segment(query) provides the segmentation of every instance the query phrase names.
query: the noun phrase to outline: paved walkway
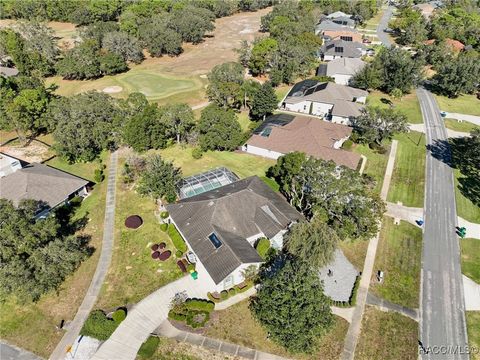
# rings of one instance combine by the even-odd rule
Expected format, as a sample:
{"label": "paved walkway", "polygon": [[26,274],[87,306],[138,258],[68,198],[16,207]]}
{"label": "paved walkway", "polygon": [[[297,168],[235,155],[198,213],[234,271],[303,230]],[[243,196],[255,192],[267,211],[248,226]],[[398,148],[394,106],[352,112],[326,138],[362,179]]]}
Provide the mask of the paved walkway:
{"label": "paved walkway", "polygon": [[[456,131],[446,128],[447,134],[449,138],[465,137],[469,137],[471,133],[466,132],[462,132]],[[425,133],[425,125],[423,124],[409,124],[409,128],[414,131]]]}
{"label": "paved walkway", "polygon": [[230,343],[224,342],[224,341],[180,330],[171,325],[167,319],[155,330],[155,334],[166,337],[173,338],[179,341],[189,343],[222,352],[248,359],[255,360],[284,360],[285,358],[272,354],[266,353],[253,349]]}
{"label": "paved walkway", "polygon": [[[354,310],[351,323],[350,325],[345,339],[343,352],[341,358],[343,360],[352,360],[354,357],[355,350],[361,330],[361,325],[369,287],[372,275],[375,258],[379,237],[379,232],[375,237],[370,240],[368,247],[360,284],[357,295],[357,304]],[[385,201],[387,196],[393,171],[396,153],[397,151],[398,141],[394,140],[393,139],[381,191],[381,199]]]}
{"label": "paved walkway", "polygon": [[[388,202],[386,215],[394,218],[406,221],[410,223],[419,226],[416,224],[416,220],[424,218],[423,208],[408,207],[401,205]],[[480,224],[470,222],[458,216],[458,226],[462,227],[466,227],[467,231],[467,238],[473,238],[480,239]]]}
{"label": "paved walkway", "polygon": [[353,315],[355,308],[356,307],[343,308],[332,306],[331,307],[332,313],[335,315],[340,317],[344,319],[348,322],[351,323],[352,321]]}
{"label": "paved walkway", "polygon": [[474,281],[468,277],[462,274],[462,278],[464,287],[465,307],[467,311],[480,311],[480,284],[478,284]]}
{"label": "paved walkway", "polygon": [[66,349],[73,344],[77,338],[84,323],[92,309],[96,301],[109,267],[111,259],[114,239],[115,205],[116,186],[117,164],[118,154],[115,152],[111,154],[110,161],[107,187],[106,206],[105,213],[103,238],[100,257],[98,262],[97,267],[86,294],[73,320],[69,325],[68,329],[52,353],[49,359],[56,360],[65,359]]}
{"label": "paved walkway", "polygon": [[14,345],[10,344],[3,340],[0,340],[0,359],[3,360],[41,360],[41,358],[36,355],[25,350],[17,347]]}
{"label": "paved walkway", "polygon": [[376,296],[371,293],[368,293],[367,298],[367,304],[378,308],[383,311],[393,311],[401,314],[410,318],[415,321],[419,322],[419,309],[413,309],[400,305],[391,302]]}
{"label": "paved walkway", "polygon": [[215,305],[215,310],[223,310],[231,306],[249,298],[250,297],[256,294],[256,288],[252,286],[251,288],[244,292],[236,295],[227,299],[227,300],[220,302]]}
{"label": "paved walkway", "polygon": [[458,119],[456,120],[466,121],[480,126],[480,116],[471,115],[455,113],[448,113],[447,111],[446,118]]}

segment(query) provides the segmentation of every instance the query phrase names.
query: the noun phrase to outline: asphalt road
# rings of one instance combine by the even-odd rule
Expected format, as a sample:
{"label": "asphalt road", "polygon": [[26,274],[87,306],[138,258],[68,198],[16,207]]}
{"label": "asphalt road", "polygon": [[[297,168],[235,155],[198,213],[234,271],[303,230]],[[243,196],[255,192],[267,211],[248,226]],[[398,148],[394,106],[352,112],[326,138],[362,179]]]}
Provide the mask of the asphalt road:
{"label": "asphalt road", "polygon": [[388,7],[384,12],[377,27],[377,36],[381,42],[381,43],[387,47],[389,47],[393,44],[389,37],[388,34],[382,31],[388,27],[388,23],[392,15],[393,10],[393,6],[388,6]]}
{"label": "asphalt road", "polygon": [[448,146],[444,146],[447,139],[447,133],[440,115],[440,110],[432,94],[420,87],[417,91],[426,130],[427,145],[431,147],[427,152],[426,167],[426,180],[424,214],[424,234],[423,239],[420,332],[420,340],[423,346],[429,353],[422,353],[422,359],[446,359],[450,360],[469,359],[469,355],[465,354],[468,343],[467,339],[463,288],[461,275],[459,242],[455,230],[457,223],[453,171],[446,163],[449,156]]}

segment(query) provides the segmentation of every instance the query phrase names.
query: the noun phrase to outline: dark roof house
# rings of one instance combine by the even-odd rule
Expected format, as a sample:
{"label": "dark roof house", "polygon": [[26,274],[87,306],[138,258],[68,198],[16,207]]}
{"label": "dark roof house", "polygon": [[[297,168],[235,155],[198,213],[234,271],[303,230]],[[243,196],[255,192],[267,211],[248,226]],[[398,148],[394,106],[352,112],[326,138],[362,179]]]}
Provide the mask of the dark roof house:
{"label": "dark roof house", "polygon": [[186,241],[215,283],[217,285],[242,264],[259,263],[264,261],[247,239],[262,233],[268,238],[272,238],[283,230],[287,229],[290,223],[297,221],[302,217],[282,196],[271,189],[256,175],[177,202],[166,206],[171,218]]}
{"label": "dark roof house", "polygon": [[17,207],[21,200],[30,199],[41,201],[46,203],[50,208],[54,208],[69,198],[69,196],[83,189],[89,182],[86,180],[54,168],[38,163],[31,163],[16,171],[6,176],[0,178],[0,198],[4,198],[12,201]]}
{"label": "dark roof house", "polygon": [[339,57],[360,58],[365,47],[362,43],[357,42],[353,41],[347,41],[340,39],[336,39],[334,40],[326,41],[322,46],[320,51],[323,56],[327,59],[335,58]]}

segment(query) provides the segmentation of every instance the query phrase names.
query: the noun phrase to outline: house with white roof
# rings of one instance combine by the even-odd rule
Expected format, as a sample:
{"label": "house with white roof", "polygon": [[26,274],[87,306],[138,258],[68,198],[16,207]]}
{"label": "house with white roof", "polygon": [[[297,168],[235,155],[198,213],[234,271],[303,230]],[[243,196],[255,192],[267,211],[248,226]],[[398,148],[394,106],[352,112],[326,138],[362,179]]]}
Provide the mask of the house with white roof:
{"label": "house with white roof", "polygon": [[349,85],[350,82],[354,75],[364,68],[366,64],[364,61],[358,58],[339,58],[326,63],[320,64],[317,70],[317,76],[325,76],[332,77],[336,84],[345,85]]}

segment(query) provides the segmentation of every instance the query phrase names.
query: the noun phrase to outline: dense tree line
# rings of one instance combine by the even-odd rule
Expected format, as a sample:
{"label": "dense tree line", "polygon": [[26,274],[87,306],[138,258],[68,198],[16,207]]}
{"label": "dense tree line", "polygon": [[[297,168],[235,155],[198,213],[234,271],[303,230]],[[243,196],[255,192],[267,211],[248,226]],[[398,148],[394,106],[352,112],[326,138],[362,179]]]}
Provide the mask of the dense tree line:
{"label": "dense tree line", "polygon": [[88,238],[73,235],[80,226],[82,222],[73,223],[63,218],[59,213],[55,216],[51,216],[41,221],[35,221],[35,215],[42,203],[31,200],[23,200],[17,208],[9,201],[5,199],[0,199],[0,298],[13,294],[22,301],[38,300],[42,294],[57,288],[67,276],[71,274],[86,257],[91,254],[91,250],[88,246]]}

